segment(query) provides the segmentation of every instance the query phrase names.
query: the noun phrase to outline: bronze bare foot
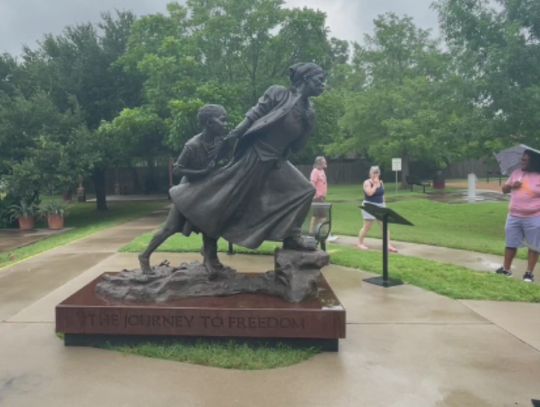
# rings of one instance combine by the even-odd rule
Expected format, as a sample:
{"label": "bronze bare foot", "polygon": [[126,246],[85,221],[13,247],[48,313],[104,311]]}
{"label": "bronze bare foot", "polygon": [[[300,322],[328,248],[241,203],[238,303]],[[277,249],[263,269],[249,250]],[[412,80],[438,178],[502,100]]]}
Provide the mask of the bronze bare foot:
{"label": "bronze bare foot", "polygon": [[150,264],[149,259],[150,258],[144,257],[141,253],[138,257],[140,265],[141,271],[142,269],[143,274],[152,274],[154,273]]}
{"label": "bronze bare foot", "polygon": [[208,260],[205,259],[203,263],[206,269],[208,276],[209,280],[216,280],[221,274],[222,269],[223,271],[223,265],[217,261],[218,264],[215,263],[215,260],[210,259]]}

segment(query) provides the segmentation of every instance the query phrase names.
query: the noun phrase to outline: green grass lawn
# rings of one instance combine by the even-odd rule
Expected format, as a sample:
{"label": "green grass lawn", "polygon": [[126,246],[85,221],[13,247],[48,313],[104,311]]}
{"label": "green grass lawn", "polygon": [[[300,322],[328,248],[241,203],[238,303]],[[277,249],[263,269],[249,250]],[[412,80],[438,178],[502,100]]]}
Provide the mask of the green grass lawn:
{"label": "green grass lawn", "polygon": [[[468,204],[448,204],[431,201],[425,199],[390,202],[388,206],[411,221],[415,226],[390,225],[391,238],[399,241],[410,242],[502,255],[504,249],[505,237],[504,229],[507,213],[508,204],[504,202]],[[337,202],[333,208],[333,233],[337,235],[345,235],[356,236],[361,228],[363,223],[359,202]],[[380,238],[382,235],[380,227],[374,226],[368,236]],[[525,252],[521,251],[521,257],[525,258]]]}
{"label": "green grass lawn", "polygon": [[[414,223],[414,227],[391,225],[390,229],[392,238],[399,241],[410,242],[502,255],[504,250],[505,236],[504,228],[508,209],[508,202],[492,202],[468,204],[447,204],[426,199],[426,195],[422,193],[403,191],[399,191],[397,195],[392,189],[387,196],[388,200],[395,199],[387,205]],[[330,187],[327,201],[333,203],[333,233],[337,235],[357,236],[363,224],[360,207],[363,197],[359,186],[346,185]],[[382,236],[380,228],[375,225],[367,236],[379,238]],[[517,253],[519,258],[526,259],[526,252],[522,250]]]}
{"label": "green grass lawn", "polygon": [[[1,268],[51,249],[61,246],[89,235],[124,222],[144,216],[155,210],[163,208],[168,205],[168,201],[134,201],[130,202],[108,202],[109,211],[99,212],[95,210],[95,203],[73,203],[65,220],[65,227],[74,229],[61,234],[49,237],[27,246],[11,251],[0,254],[0,268]],[[47,227],[42,224],[38,224],[37,227]]]}
{"label": "green grass lawn", "polygon": [[[445,263],[398,255],[391,255],[389,263],[389,273],[392,278],[400,279],[405,282],[454,299],[506,301],[540,303],[540,286],[535,284],[527,284],[519,280],[501,276],[493,273],[478,272],[466,268]],[[328,251],[331,256],[331,263],[375,273],[382,274],[381,253],[356,250],[356,249],[330,244]]]}
{"label": "green grass lawn", "polygon": [[[407,257],[399,255],[391,255],[389,271],[391,276],[425,289],[456,299],[494,300],[501,301],[540,302],[540,286],[533,284],[526,284],[519,280],[488,273],[476,272],[464,267],[411,257]],[[331,244],[328,249],[333,264],[349,267],[378,274],[382,273],[381,252],[374,252],[362,251],[352,248]],[[167,240],[157,251],[162,252],[198,252],[202,245],[200,236],[194,235],[188,238],[182,235],[175,235]],[[153,233],[147,233],[138,237],[121,249],[121,251],[138,253],[145,249]],[[235,250],[240,253],[270,255],[279,243],[266,242],[256,251],[252,251],[235,246]],[[217,245],[220,252],[226,252],[227,244],[222,238]],[[222,261],[227,262],[226,256],[222,256]]]}
{"label": "green grass lawn", "polygon": [[[120,345],[108,343],[97,348],[121,352],[126,355],[134,355],[167,360],[228,369],[245,370],[263,370],[291,366],[310,359],[321,351],[316,348],[296,349],[284,344],[279,344],[275,346],[268,346],[264,343],[254,346],[250,346],[246,344],[238,344],[232,341],[224,343],[213,343],[200,340],[194,343],[175,343],[163,344],[147,343],[127,345]],[[63,341],[65,338],[63,333],[56,333],[57,337]]]}
{"label": "green grass lawn", "polygon": [[243,344],[236,344],[232,342],[223,344],[206,343],[201,341],[195,344],[174,344],[160,345],[148,343],[147,344],[122,346],[114,345],[107,345],[106,349],[119,351],[125,354],[130,354],[174,361],[184,362],[206,366],[210,366],[227,369],[248,370],[263,370],[291,366],[309,359],[320,352],[315,348],[305,349],[296,349],[283,345],[275,347],[269,347],[265,346],[253,347]]}

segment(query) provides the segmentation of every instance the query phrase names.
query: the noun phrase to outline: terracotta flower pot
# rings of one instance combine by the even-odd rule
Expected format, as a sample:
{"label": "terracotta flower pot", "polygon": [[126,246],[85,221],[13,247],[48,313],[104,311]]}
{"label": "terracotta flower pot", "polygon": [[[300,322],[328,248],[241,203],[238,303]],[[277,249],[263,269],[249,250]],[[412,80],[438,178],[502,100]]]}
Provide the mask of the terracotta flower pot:
{"label": "terracotta flower pot", "polygon": [[34,228],[35,220],[34,216],[32,215],[26,217],[22,216],[18,217],[20,231],[21,230],[30,230]]}
{"label": "terracotta flower pot", "polygon": [[49,215],[48,218],[48,223],[49,229],[53,230],[57,230],[65,228],[64,227],[64,217],[60,215]]}

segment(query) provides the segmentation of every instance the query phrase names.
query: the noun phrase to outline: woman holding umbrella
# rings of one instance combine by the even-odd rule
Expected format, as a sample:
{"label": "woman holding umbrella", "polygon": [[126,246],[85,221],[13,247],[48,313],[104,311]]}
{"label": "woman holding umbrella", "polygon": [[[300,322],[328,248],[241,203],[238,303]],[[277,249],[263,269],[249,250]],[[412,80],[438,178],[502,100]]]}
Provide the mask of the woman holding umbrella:
{"label": "woman holding umbrella", "polygon": [[521,159],[521,167],[513,171],[509,179],[502,187],[502,193],[511,194],[508,216],[505,229],[506,235],[506,246],[503,266],[496,270],[497,274],[512,276],[511,266],[517,252],[517,248],[528,246],[528,267],[523,277],[524,282],[534,282],[534,270],[539,257],[540,245],[540,155],[528,149],[523,152]]}

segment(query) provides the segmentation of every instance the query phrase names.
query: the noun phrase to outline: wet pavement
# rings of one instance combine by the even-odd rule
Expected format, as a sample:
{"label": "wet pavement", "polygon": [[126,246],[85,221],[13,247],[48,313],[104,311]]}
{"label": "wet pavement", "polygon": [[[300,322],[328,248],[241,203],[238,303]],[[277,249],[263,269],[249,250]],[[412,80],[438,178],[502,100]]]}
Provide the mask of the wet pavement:
{"label": "wet pavement", "polygon": [[[169,199],[166,193],[161,194],[150,194],[146,195],[142,194],[136,195],[138,194],[128,195],[107,195],[107,201],[159,201],[163,200],[165,201]],[[97,200],[94,198],[92,199],[88,199],[87,202],[94,202]]]}
{"label": "wet pavement", "polygon": [[460,191],[446,192],[432,192],[426,195],[427,199],[439,202],[453,204],[475,203],[496,202],[509,202],[510,196],[497,192],[486,190],[477,190],[474,199],[469,199],[467,190]]}
{"label": "wet pavement", "polygon": [[[197,407],[260,406],[435,407],[532,406],[532,399],[540,399],[540,304],[497,303],[484,301],[457,301],[408,285],[387,289],[365,283],[364,279],[374,275],[353,269],[335,266],[325,268],[324,275],[347,310],[347,338],[340,343],[340,352],[321,354],[308,361],[291,367],[261,371],[241,371],[220,369],[141,357],[92,348],[66,348],[54,334],[54,306],[102,273],[137,266],[136,254],[115,252],[135,236],[158,226],[164,218],[152,217],[124,224],[0,270],[0,406],[14,407],[115,406],[190,406]],[[223,255],[221,261],[242,271],[262,272],[273,267],[270,256]],[[152,260],[156,264],[168,258],[172,264],[199,259],[198,253],[156,253]],[[100,246],[100,237],[108,242]]]}
{"label": "wet pavement", "polygon": [[0,229],[0,253],[10,251],[36,242],[42,239],[64,233],[74,228],[65,228],[61,230],[37,229],[22,231],[18,229]]}
{"label": "wet pavement", "polygon": [[[489,182],[484,178],[478,178],[476,182],[476,186],[477,190],[484,190],[496,192],[501,193],[502,186],[506,181],[507,177],[503,177],[500,182],[498,178],[491,178]],[[446,182],[446,187],[453,188],[468,189],[468,180],[460,180],[458,181],[452,181]]]}

